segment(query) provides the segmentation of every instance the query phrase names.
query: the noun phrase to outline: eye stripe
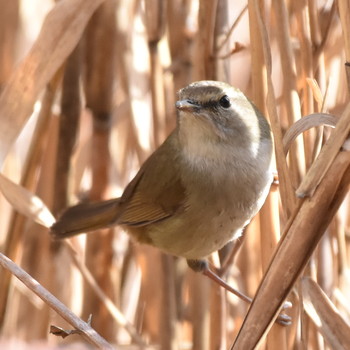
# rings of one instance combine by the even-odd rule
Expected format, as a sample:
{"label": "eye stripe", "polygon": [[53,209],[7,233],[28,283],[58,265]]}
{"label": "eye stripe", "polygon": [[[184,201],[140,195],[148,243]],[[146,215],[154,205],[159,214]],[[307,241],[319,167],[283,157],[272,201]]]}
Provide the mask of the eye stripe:
{"label": "eye stripe", "polygon": [[227,95],[223,95],[219,100],[210,100],[205,102],[192,99],[190,101],[194,104],[204,108],[217,108],[220,106],[224,108],[228,108],[231,106],[231,102],[228,96]]}

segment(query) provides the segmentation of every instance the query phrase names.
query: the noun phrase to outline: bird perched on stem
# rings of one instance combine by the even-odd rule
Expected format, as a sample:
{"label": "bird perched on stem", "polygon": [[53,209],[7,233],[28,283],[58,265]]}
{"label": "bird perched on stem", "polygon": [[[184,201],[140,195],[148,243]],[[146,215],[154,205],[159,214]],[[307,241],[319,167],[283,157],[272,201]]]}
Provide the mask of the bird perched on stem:
{"label": "bird perched on stem", "polygon": [[[65,238],[80,233],[117,225],[122,227],[139,242],[152,245],[167,253],[186,258],[189,266],[194,270],[202,272],[231,291],[233,290],[209,268],[206,257],[230,241],[239,237],[243,229],[263,205],[273,179],[271,164],[273,148],[270,128],[268,123],[251,101],[239,90],[223,82],[211,81],[198,81],[180,90],[176,107],[178,111],[177,126],[160,147],[147,159],[120,198],[93,203],[79,204],[67,209],[50,230],[56,238]],[[241,295],[247,302],[251,299]],[[233,289],[234,294],[241,294]]]}

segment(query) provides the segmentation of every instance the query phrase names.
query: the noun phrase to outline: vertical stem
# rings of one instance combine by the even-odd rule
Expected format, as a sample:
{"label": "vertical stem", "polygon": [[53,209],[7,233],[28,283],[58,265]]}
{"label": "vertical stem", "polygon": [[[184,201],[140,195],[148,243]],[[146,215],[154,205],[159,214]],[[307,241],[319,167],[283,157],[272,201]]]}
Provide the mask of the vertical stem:
{"label": "vertical stem", "polygon": [[215,22],[217,14],[217,8],[218,0],[204,0],[199,3],[198,24],[198,30],[194,58],[194,80],[209,79],[215,79],[215,69],[213,55],[214,44]]}
{"label": "vertical stem", "polygon": [[[93,122],[91,156],[90,163],[92,174],[92,184],[89,196],[92,201],[100,200],[109,195],[109,187],[110,155],[109,146],[112,109],[114,78],[116,30],[115,23],[115,15],[116,3],[112,0],[107,0],[99,8],[91,18],[86,31],[86,58],[87,62],[86,77],[86,102],[92,113]],[[113,264],[113,234],[111,230],[107,230],[87,237],[86,256],[87,266],[95,277],[99,285],[111,299],[115,300],[116,296],[112,278]],[[90,288],[85,289],[83,317],[88,317],[92,309],[96,310],[94,317],[96,328],[108,339],[115,340],[116,328],[115,322],[104,305]]]}
{"label": "vertical stem", "polygon": [[[264,21],[264,1],[248,1],[248,5],[250,22],[250,35],[252,43],[252,67],[253,89],[253,98],[256,102],[259,109],[265,113],[267,112],[266,99],[268,89],[266,59],[263,45],[270,45],[261,39],[261,30],[257,16],[259,10],[260,16],[260,20]],[[280,233],[278,213],[279,208],[278,201],[278,193],[272,192],[268,197],[260,213],[260,224],[261,244],[262,268],[264,273],[269,264],[272,255],[279,239],[279,231]],[[281,326],[274,325],[267,337],[267,348],[272,350],[275,349],[286,349],[286,343],[285,339],[286,333]]]}
{"label": "vertical stem", "polygon": [[150,74],[151,94],[152,104],[153,128],[154,146],[158,147],[165,138],[164,132],[165,130],[165,106],[164,85],[162,64],[159,52],[159,43],[164,34],[165,27],[166,1],[152,0],[146,0],[145,4],[146,16],[146,27],[147,31],[150,60]]}
{"label": "vertical stem", "polygon": [[161,348],[163,350],[175,350],[179,348],[177,333],[177,314],[176,301],[175,284],[175,280],[174,257],[163,254],[162,253],[161,260],[163,271],[163,275],[162,282],[163,288],[161,308],[161,321],[163,325],[160,336]]}
{"label": "vertical stem", "polygon": [[343,34],[344,44],[345,57],[346,59],[345,68],[347,77],[348,89],[348,95],[350,92],[350,31],[349,27],[350,19],[350,1],[348,0],[338,0],[338,4],[339,14],[341,22]]}
{"label": "vertical stem", "polygon": [[0,15],[0,79],[0,92],[2,89],[3,85],[5,85],[12,71],[15,60],[15,52],[17,35],[19,20],[19,0],[8,1],[6,0],[0,0],[0,6],[1,10]]}
{"label": "vertical stem", "polygon": [[192,350],[210,350],[210,335],[209,331],[210,327],[210,306],[208,302],[210,299],[210,285],[212,282],[206,277],[201,274],[194,272],[190,271],[191,275],[191,287],[192,301],[193,339],[193,346]]}
{"label": "vertical stem", "polygon": [[78,45],[69,57],[66,63],[63,79],[61,106],[61,114],[59,122],[56,168],[55,179],[54,194],[53,213],[57,214],[67,207],[68,203],[68,196],[70,161],[76,141],[79,119],[81,110],[80,89],[80,82],[79,84],[80,72],[81,54],[80,45]]}
{"label": "vertical stem", "polygon": [[194,33],[191,32],[191,28],[188,28],[188,23],[194,22],[193,15],[193,11],[191,11],[191,7],[192,3],[188,1],[184,2],[181,0],[173,0],[168,1],[167,10],[168,40],[172,63],[172,69],[174,85],[174,90],[177,91],[185,86],[192,81],[193,67],[191,63],[191,56],[193,49],[194,37]]}
{"label": "vertical stem", "polygon": [[[289,19],[285,1],[275,0],[272,3],[272,9],[275,17],[277,30],[276,31],[278,43],[280,49],[282,72],[283,70],[283,94],[286,110],[287,118],[289,126],[301,118],[301,108],[297,90],[297,83],[295,59],[292,50],[290,38],[291,34],[289,28]],[[304,154],[302,138],[298,138],[289,153],[291,158],[291,162],[290,167],[295,184],[300,183],[300,176],[305,173],[305,163],[301,155]]]}
{"label": "vertical stem", "polygon": [[212,53],[214,68],[214,74],[215,80],[224,81],[228,81],[230,76],[229,71],[229,61],[227,60],[221,59],[217,53],[217,47],[223,40],[227,34],[228,28],[228,2],[225,0],[219,0],[217,6],[217,14],[215,22],[214,34],[213,45],[214,52]]}
{"label": "vertical stem", "polygon": [[159,147],[163,141],[165,137],[164,130],[165,132],[165,100],[164,91],[163,72],[159,52],[158,41],[149,42],[150,63],[150,76],[152,106],[153,126],[153,130],[154,144],[155,148]]}

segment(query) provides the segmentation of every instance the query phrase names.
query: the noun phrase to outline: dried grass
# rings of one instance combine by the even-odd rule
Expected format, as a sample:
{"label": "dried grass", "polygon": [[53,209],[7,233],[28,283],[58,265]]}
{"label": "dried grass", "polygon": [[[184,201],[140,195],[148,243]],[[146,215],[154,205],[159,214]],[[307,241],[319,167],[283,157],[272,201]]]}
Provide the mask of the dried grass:
{"label": "dried grass", "polygon": [[[2,221],[0,235],[0,348],[10,347],[9,339],[27,342],[39,341],[51,347],[68,343],[89,341],[98,347],[116,346],[127,349],[254,349],[349,349],[350,296],[349,263],[350,258],[348,185],[350,180],[349,131],[349,66],[344,65],[350,58],[349,1],[280,1],[172,0],[118,1],[62,0],[55,3],[44,0],[36,0],[37,9],[51,6],[52,10],[41,18],[28,13],[22,1],[0,1],[0,158],[2,173],[0,177],[0,209]],[[189,271],[183,260],[163,255],[155,249],[135,244],[119,229],[103,230],[87,237],[80,236],[63,243],[52,242],[46,228],[53,220],[48,207],[55,215],[68,205],[87,198],[93,200],[118,196],[150,152],[161,143],[174,126],[176,91],[190,82],[199,79],[225,80],[244,91],[269,118],[274,135],[279,185],[274,186],[263,209],[246,230],[244,239],[229,245],[212,257],[213,264],[223,267],[224,279],[255,299],[247,314],[247,307],[202,276]],[[288,328],[273,323],[286,298],[294,304],[287,312],[294,320]],[[50,324],[65,329],[79,328],[83,336],[71,335],[63,339],[49,334]],[[41,20],[43,29],[30,40],[29,31]],[[91,313],[93,332],[88,324],[78,323],[72,312],[86,321]],[[12,274],[25,278],[25,287],[13,279]],[[6,256],[27,271],[27,276],[9,261]],[[47,289],[63,303],[60,308]],[[45,296],[43,303],[33,295]]]}

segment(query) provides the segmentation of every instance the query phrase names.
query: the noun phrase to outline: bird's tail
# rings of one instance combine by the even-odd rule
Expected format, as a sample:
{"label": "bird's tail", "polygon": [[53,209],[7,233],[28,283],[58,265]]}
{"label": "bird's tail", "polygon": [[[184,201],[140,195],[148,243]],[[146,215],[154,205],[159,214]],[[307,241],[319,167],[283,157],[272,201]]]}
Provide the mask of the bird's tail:
{"label": "bird's tail", "polygon": [[95,230],[111,226],[116,223],[119,213],[119,198],[97,202],[79,204],[71,207],[66,210],[51,227],[51,232],[55,238],[60,239],[66,238],[77,234]]}

